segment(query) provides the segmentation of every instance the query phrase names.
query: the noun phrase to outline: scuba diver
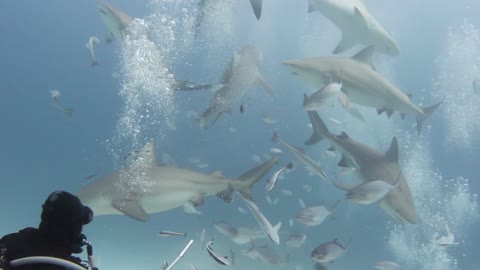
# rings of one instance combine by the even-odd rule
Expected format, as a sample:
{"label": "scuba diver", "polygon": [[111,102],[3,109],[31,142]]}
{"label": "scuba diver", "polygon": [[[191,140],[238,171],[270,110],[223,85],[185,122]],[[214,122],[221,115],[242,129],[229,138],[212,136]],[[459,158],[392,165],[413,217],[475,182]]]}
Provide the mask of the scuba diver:
{"label": "scuba diver", "polygon": [[[42,207],[41,221],[38,228],[29,227],[21,230],[19,232],[6,235],[0,239],[0,269],[9,270],[34,270],[93,269],[97,269],[94,265],[92,254],[92,247],[82,232],[83,226],[90,223],[93,218],[93,211],[88,207],[83,205],[78,197],[65,191],[55,191],[49,195]],[[87,246],[88,262],[71,255],[82,253],[83,246]]]}

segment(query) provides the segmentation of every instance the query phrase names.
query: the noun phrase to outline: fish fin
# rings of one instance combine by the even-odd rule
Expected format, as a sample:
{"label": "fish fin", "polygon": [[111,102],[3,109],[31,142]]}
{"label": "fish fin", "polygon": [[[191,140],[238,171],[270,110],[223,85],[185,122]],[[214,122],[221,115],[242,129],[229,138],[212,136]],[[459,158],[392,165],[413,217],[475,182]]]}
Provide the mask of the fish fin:
{"label": "fish fin", "polygon": [[234,189],[232,184],[228,184],[227,188],[224,190],[216,194],[219,198],[223,199],[225,202],[230,203],[233,199],[233,197]]}
{"label": "fish fin", "polygon": [[347,93],[346,93],[343,91],[341,91],[338,97],[338,99],[344,108],[344,109],[349,110],[349,101]]}
{"label": "fish fin", "polygon": [[137,158],[132,161],[128,166],[132,169],[142,169],[154,167],[161,166],[160,162],[157,159],[155,155],[155,143],[153,140],[148,142],[143,146],[141,150],[136,150],[139,152],[136,152]]}
{"label": "fish fin", "polygon": [[380,115],[386,111],[386,110],[382,108],[383,109],[377,109],[377,114]]}
{"label": "fish fin", "polygon": [[273,228],[276,233],[278,234],[278,233],[280,229],[282,224],[280,223],[282,222],[278,222]]}
{"label": "fish fin", "polygon": [[194,197],[189,200],[193,206],[197,207],[197,206],[205,204],[204,203],[204,196],[200,195],[199,195],[195,197]]}
{"label": "fish fin", "polygon": [[256,81],[258,83],[263,87],[270,96],[273,96],[273,88],[271,86],[265,79],[262,75],[263,74],[258,73]]}
{"label": "fish fin", "polygon": [[393,137],[389,148],[386,152],[385,155],[387,158],[387,159],[396,163],[398,163],[399,158],[398,157],[398,143],[396,137]]}
{"label": "fish fin", "polygon": [[312,125],[313,133],[309,139],[303,144],[307,145],[311,145],[316,143],[323,139],[325,137],[327,137],[331,135],[327,127],[317,112],[313,111],[309,111],[308,114],[309,118]]}
{"label": "fish fin", "polygon": [[345,139],[350,139],[350,138],[346,133],[342,131],[340,135],[339,136],[340,138]]}
{"label": "fish fin", "polygon": [[343,168],[351,167],[348,160],[344,154],[343,154],[340,161],[336,164],[340,167],[345,167]]}
{"label": "fish fin", "polygon": [[125,199],[127,200],[117,200],[112,202],[112,206],[119,211],[128,216],[134,219],[145,222],[150,220],[149,216],[137,200],[131,200]]}
{"label": "fish fin", "polygon": [[244,197],[252,201],[252,193],[251,189],[278,161],[278,155],[279,154],[275,155],[269,160],[250,170],[241,175],[238,179],[239,184],[234,185],[235,191],[239,193]]}
{"label": "fish fin", "polygon": [[351,48],[355,45],[355,40],[349,35],[345,34],[345,32],[342,32],[342,39],[336,47],[333,52],[333,54],[338,54],[343,52]]}
{"label": "fish fin", "polygon": [[374,65],[373,64],[372,58],[374,51],[374,46],[370,46],[362,50],[353,56],[351,58],[357,61],[368,65],[374,70],[376,70]]}
{"label": "fish fin", "polygon": [[224,177],[221,171],[222,170],[218,170],[214,172],[210,175],[212,175],[218,177],[225,178],[225,175]]}
{"label": "fish fin", "polygon": [[259,20],[260,20],[262,9],[262,0],[250,0],[251,5],[255,15],[258,21]]}
{"label": "fish fin", "polygon": [[445,97],[443,97],[441,101],[434,105],[433,106],[421,108],[423,112],[423,115],[421,116],[417,116],[417,134],[420,134],[424,120],[430,116],[443,102],[445,99]]}

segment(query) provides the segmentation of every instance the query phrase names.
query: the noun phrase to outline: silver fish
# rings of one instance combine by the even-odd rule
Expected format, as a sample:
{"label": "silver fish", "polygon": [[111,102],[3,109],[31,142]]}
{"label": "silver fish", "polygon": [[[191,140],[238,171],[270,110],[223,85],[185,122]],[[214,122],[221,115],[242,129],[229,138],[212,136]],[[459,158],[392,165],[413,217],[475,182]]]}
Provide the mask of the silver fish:
{"label": "silver fish", "polygon": [[187,233],[185,232],[186,233],[182,233],[171,231],[161,231],[157,234],[160,236],[168,237],[171,236],[182,236],[186,237]]}
{"label": "silver fish", "polygon": [[277,225],[273,226],[271,224],[266,218],[260,211],[257,205],[248,199],[243,196],[240,196],[248,207],[254,216],[257,221],[258,224],[262,230],[269,238],[271,240],[278,245],[279,245],[280,241],[280,236],[279,238],[278,232],[281,226],[281,222],[280,221]]}
{"label": "silver fish", "polygon": [[318,246],[312,251],[311,256],[314,260],[321,263],[332,262],[338,258],[340,256],[345,253],[346,249],[341,245],[338,243],[336,239],[332,241],[322,244]]}
{"label": "silver fish", "polygon": [[289,247],[299,248],[304,243],[307,238],[307,235],[304,233],[293,233],[289,235],[286,241],[286,246]]}
{"label": "silver fish", "polygon": [[226,256],[223,257],[218,255],[214,252],[212,247],[213,245],[213,240],[212,240],[208,242],[206,246],[206,249],[209,255],[218,263],[222,265],[229,266],[230,264],[229,260],[228,262],[228,257]]}
{"label": "silver fish", "polygon": [[[332,212],[322,205],[318,205],[312,207],[306,208],[301,210],[296,216],[297,221],[304,224],[304,225],[311,226],[317,226],[323,223],[325,220]],[[337,205],[335,203],[335,206],[331,208],[333,208]]]}
{"label": "silver fish", "polygon": [[266,191],[268,192],[272,190],[276,182],[279,175],[283,172],[288,169],[292,169],[294,164],[290,163],[288,165],[276,171],[269,180],[266,187]]}

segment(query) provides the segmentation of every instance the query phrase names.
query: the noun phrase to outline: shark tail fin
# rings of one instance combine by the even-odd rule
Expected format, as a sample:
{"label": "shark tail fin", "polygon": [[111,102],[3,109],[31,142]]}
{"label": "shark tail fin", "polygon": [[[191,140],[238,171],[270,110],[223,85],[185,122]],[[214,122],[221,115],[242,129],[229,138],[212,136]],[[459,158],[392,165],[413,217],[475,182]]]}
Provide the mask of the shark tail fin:
{"label": "shark tail fin", "polygon": [[426,107],[422,108],[423,114],[422,116],[417,116],[417,134],[420,134],[424,120],[428,118],[443,102],[445,98],[444,96],[441,101],[434,105],[429,107]]}
{"label": "shark tail fin", "polygon": [[248,200],[252,200],[252,188],[278,161],[278,155],[279,154],[275,155],[269,160],[250,170],[241,175],[238,179],[238,184],[234,186],[235,190]]}
{"label": "shark tail fin", "polygon": [[262,9],[262,0],[250,0],[251,5],[255,15],[258,21],[259,20],[260,20]]}
{"label": "shark tail fin", "polygon": [[313,130],[313,134],[312,135],[305,143],[305,145],[310,145],[314,144],[318,142],[324,138],[330,135],[330,133],[327,127],[317,112],[313,111],[309,111],[308,114],[309,117],[312,125]]}

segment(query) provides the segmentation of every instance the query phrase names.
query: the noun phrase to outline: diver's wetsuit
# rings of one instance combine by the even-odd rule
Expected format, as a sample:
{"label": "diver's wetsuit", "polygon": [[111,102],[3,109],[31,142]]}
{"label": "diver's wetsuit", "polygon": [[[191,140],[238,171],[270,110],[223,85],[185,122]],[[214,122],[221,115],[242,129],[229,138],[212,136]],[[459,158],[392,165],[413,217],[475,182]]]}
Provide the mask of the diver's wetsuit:
{"label": "diver's wetsuit", "polygon": [[[60,243],[56,240],[50,238],[39,230],[35,228],[26,228],[16,233],[9,234],[0,239],[0,248],[5,247],[6,249],[6,262],[21,258],[33,256],[45,256],[54,257],[70,261],[80,265],[81,260],[77,257],[70,255],[73,253],[79,253],[83,250],[78,246],[74,247],[70,244],[66,243]],[[4,270],[64,270],[65,268],[59,266],[47,264],[31,264],[18,267],[10,267],[6,266]]]}

